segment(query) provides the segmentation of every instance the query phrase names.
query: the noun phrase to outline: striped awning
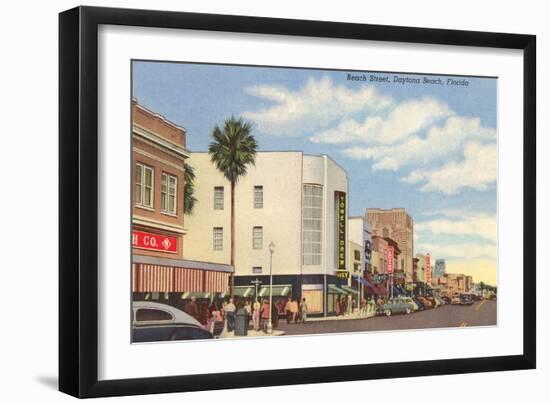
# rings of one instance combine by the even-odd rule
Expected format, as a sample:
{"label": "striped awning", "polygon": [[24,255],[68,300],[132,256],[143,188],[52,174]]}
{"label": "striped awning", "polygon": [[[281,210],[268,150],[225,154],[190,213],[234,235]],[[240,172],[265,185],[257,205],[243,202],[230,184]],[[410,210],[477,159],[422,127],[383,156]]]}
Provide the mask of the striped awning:
{"label": "striped awning", "polygon": [[134,286],[133,291],[138,292],[170,292],[174,290],[174,283],[173,268],[154,265],[133,264],[133,280]]}
{"label": "striped awning", "polygon": [[225,272],[199,269],[138,263],[140,264],[132,264],[132,292],[190,292],[219,293],[224,292],[228,289],[229,277],[229,273]]}

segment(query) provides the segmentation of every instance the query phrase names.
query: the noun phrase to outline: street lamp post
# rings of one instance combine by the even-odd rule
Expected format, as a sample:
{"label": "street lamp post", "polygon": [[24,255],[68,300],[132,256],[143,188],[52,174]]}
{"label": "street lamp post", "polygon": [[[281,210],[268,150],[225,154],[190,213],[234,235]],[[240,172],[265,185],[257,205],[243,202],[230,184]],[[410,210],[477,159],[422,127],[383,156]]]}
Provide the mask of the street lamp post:
{"label": "street lamp post", "polygon": [[272,284],[273,286],[272,277],[272,269],[273,255],[275,247],[275,244],[271,241],[269,245],[270,257],[270,273],[269,306],[269,318],[267,328],[267,332],[268,334],[272,334],[273,330],[272,323]]}

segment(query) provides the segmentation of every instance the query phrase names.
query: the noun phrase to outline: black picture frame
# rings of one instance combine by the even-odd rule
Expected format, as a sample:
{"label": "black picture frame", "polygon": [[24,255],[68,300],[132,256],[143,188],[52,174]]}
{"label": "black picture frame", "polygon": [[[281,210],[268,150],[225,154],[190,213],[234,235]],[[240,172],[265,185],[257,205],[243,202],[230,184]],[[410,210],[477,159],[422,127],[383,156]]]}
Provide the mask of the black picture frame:
{"label": "black picture frame", "polygon": [[[109,8],[79,7],[60,13],[59,18],[59,262],[59,390],[80,398],[298,384],[511,370],[536,368],[536,358],[536,197],[536,36],[528,35],[403,27],[317,21]],[[307,372],[300,368],[275,370],[98,381],[98,136],[98,28],[100,24],[299,36],[413,43],[518,49],[523,51],[524,68],[523,85],[523,182],[523,245],[525,253],[523,259],[523,351],[521,355],[308,368]]]}

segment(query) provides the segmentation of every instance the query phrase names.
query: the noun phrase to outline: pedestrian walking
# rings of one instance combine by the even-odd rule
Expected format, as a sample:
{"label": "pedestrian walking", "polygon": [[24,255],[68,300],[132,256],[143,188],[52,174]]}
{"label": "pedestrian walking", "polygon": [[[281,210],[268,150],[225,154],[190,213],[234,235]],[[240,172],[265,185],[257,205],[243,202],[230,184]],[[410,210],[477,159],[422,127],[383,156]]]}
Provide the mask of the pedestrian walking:
{"label": "pedestrian walking", "polygon": [[227,328],[228,332],[232,332],[234,330],[235,326],[235,312],[236,308],[233,302],[233,298],[230,298],[228,303],[225,306],[225,312],[227,323]]}
{"label": "pedestrian walking", "polygon": [[255,300],[252,307],[252,316],[253,326],[254,330],[259,331],[260,327],[260,317],[261,303],[257,300]]}
{"label": "pedestrian walking", "polygon": [[246,312],[247,316],[246,326],[249,328],[249,326],[252,314],[252,308],[251,304],[249,300],[246,300],[245,303],[244,308]]}
{"label": "pedestrian walking", "polygon": [[291,307],[291,299],[288,299],[285,305],[285,312],[287,321],[287,325],[291,323],[292,316]]}
{"label": "pedestrian walking", "polygon": [[347,313],[348,304],[347,306],[348,301],[346,296],[345,298],[344,295],[341,299],[341,313],[342,315],[346,315]]}
{"label": "pedestrian walking", "polygon": [[366,315],[366,309],[367,303],[365,299],[362,299],[360,302],[360,315]]}
{"label": "pedestrian walking", "polygon": [[272,319],[272,323],[273,329],[276,329],[278,327],[279,319],[279,312],[277,307],[274,303],[271,308]]}
{"label": "pedestrian walking", "polygon": [[293,298],[292,297],[290,307],[291,315],[291,319],[295,324],[297,321],[298,313],[299,309],[298,306],[298,302],[296,301],[297,300]]}
{"label": "pedestrian walking", "polygon": [[301,322],[304,323],[307,321],[307,317],[308,309],[306,301],[306,298],[302,298],[302,300],[300,304]]}
{"label": "pedestrian walking", "polygon": [[185,305],[184,311],[191,316],[197,320],[199,320],[199,314],[198,310],[199,310],[196,300],[197,299],[193,296],[189,302]]}

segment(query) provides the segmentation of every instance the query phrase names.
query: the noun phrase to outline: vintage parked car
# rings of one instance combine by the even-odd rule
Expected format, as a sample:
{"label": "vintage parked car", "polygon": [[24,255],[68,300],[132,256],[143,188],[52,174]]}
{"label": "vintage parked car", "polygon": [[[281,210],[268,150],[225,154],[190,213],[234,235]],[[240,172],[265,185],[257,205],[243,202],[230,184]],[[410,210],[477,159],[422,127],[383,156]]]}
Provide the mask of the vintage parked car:
{"label": "vintage parked car", "polygon": [[132,320],[132,342],[136,343],[149,342],[202,339],[211,339],[214,337],[212,333],[205,329],[198,320],[186,313],[174,307],[162,303],[146,301],[137,301],[132,304],[133,317]]}
{"label": "vintage parked car", "polygon": [[428,309],[433,308],[433,304],[432,303],[429,299],[424,296],[418,296],[418,300],[423,304],[425,309]]}
{"label": "vintage parked car", "polygon": [[419,309],[419,307],[415,301],[409,296],[404,296],[399,298],[403,299],[406,302],[412,305],[413,309],[413,311],[418,311]]}
{"label": "vintage parked car", "polygon": [[132,321],[133,325],[154,324],[152,325],[177,323],[184,324],[189,324],[201,326],[200,322],[190,315],[179,309],[169,305],[151,301],[134,301],[132,305],[133,316]]}
{"label": "vintage parked car", "polygon": [[436,296],[429,296],[428,299],[432,302],[433,306],[433,307],[437,307],[441,306],[441,300]]}
{"label": "vintage parked car", "polygon": [[415,302],[417,306],[419,311],[425,310],[425,308],[421,301],[416,297],[414,297],[412,298],[414,302]]}
{"label": "vintage parked car", "polygon": [[389,300],[377,308],[377,314],[382,315],[390,316],[393,314],[403,313],[408,314],[412,313],[414,309],[412,304],[408,303],[405,299],[401,298],[394,298]]}
{"label": "vintage parked car", "polygon": [[456,293],[452,296],[451,300],[451,304],[454,305],[460,305],[460,294]]}
{"label": "vintage parked car", "polygon": [[173,324],[147,325],[135,325],[132,329],[132,342],[136,343],[170,341],[185,340],[208,339],[212,339],[214,335],[202,327],[190,324],[185,324],[171,323]]}
{"label": "vintage parked car", "polygon": [[473,304],[473,300],[472,295],[467,293],[464,293],[460,295],[460,305],[471,305]]}

